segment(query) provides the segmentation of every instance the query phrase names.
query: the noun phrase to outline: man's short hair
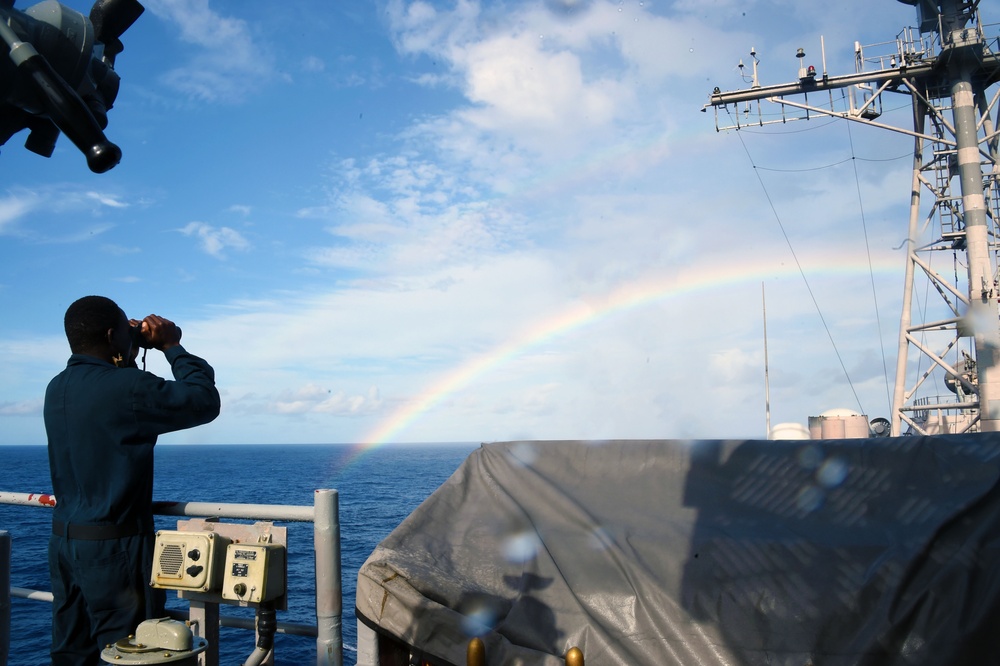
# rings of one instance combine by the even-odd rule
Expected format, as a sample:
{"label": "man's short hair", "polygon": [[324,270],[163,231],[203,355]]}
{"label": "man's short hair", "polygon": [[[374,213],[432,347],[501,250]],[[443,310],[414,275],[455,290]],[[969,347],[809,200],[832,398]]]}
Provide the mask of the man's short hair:
{"label": "man's short hair", "polygon": [[68,342],[73,353],[78,353],[98,348],[107,343],[107,330],[116,328],[124,314],[117,304],[109,298],[98,296],[85,296],[72,303],[67,310],[64,319],[64,326]]}

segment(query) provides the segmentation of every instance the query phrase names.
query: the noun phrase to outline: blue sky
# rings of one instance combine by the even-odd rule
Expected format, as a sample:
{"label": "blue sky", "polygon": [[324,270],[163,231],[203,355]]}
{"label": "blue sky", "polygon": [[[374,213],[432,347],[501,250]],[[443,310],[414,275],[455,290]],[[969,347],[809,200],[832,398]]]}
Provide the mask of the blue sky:
{"label": "blue sky", "polygon": [[[822,35],[830,74],[852,73],[854,45],[889,41],[915,20],[913,8],[894,1],[849,0],[823,4],[777,0],[544,0],[513,2],[145,0],[146,12],[127,33],[116,67],[123,82],[106,132],[125,154],[114,170],[95,176],[65,136],[49,160],[27,152],[20,133],[0,149],[0,444],[45,443],[41,412],[44,387],[69,356],[60,321],[69,302],[91,292],[114,298],[133,318],[156,312],[182,325],[186,347],[215,366],[224,409],[214,424],[162,438],[173,443],[282,443],[764,436],[763,288],[766,292],[771,420],[799,422],[836,406],[888,417],[903,273],[911,141],[901,135],[824,120],[740,133],[716,133],[713,114],[700,112],[711,90],[746,87],[735,64],[756,47],[763,84],[794,80],[799,46],[819,70]],[[909,100],[901,96],[894,112],[906,124]],[[154,351],[148,368],[170,373]],[[73,0],[66,5],[88,13],[90,3]]]}

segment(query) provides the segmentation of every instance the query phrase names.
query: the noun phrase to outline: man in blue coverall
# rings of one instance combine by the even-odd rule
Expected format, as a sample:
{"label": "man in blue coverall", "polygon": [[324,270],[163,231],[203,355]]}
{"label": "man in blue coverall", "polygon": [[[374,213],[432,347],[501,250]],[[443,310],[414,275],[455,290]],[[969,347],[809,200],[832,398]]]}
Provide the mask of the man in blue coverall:
{"label": "man in blue coverall", "polygon": [[[66,311],[64,325],[72,354],[65,369],[50,381],[45,395],[44,414],[53,491],[56,498],[48,555],[53,598],[52,666],[98,665],[101,648],[133,634],[140,621],[163,615],[164,593],[149,587],[154,542],[152,505],[153,451],[158,435],[211,422],[220,412],[220,398],[214,382],[214,371],[206,361],[187,352],[180,344],[181,330],[172,322],[155,315],[131,322],[113,300],[91,295],[75,301]],[[161,350],[172,367],[174,381],[165,380],[135,366],[139,346]]]}

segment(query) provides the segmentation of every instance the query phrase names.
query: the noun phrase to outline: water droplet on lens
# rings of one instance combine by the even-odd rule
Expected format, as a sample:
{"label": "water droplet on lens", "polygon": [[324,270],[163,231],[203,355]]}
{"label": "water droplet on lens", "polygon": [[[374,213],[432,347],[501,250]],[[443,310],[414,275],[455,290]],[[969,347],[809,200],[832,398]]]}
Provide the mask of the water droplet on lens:
{"label": "water droplet on lens", "polygon": [[849,471],[848,465],[842,460],[834,457],[827,460],[821,465],[816,474],[817,481],[825,488],[833,488],[838,486],[843,483],[847,476]]}
{"label": "water droplet on lens", "polygon": [[531,466],[537,459],[538,455],[536,449],[531,443],[525,442],[519,442],[512,445],[508,452],[512,462],[521,466]]}
{"label": "water droplet on lens", "polygon": [[462,622],[462,629],[466,636],[483,636],[494,625],[496,618],[489,608],[481,607],[466,612]]}
{"label": "water droplet on lens", "polygon": [[502,545],[503,555],[508,562],[515,563],[524,563],[533,559],[537,554],[540,544],[537,535],[533,532],[523,532],[512,535],[503,541]]}
{"label": "water droplet on lens", "polygon": [[822,462],[822,453],[819,447],[815,445],[807,445],[798,451],[798,461],[800,466],[806,470],[813,470],[819,467]]}

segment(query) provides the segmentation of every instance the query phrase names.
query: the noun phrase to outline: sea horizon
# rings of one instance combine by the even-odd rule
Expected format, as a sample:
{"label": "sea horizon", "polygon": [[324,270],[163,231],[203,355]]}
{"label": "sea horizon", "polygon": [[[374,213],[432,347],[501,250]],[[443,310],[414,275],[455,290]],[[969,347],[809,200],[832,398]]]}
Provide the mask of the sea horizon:
{"label": "sea horizon", "polygon": [[[395,443],[360,449],[351,444],[197,444],[175,443],[159,445],[155,461],[154,500],[312,506],[316,489],[329,488],[338,490],[342,572],[344,663],[353,663],[357,644],[354,596],[358,569],[377,545],[462,464],[479,443],[444,443]],[[0,504],[0,529],[11,534],[11,586],[46,591],[50,589],[45,553],[51,528],[50,507]],[[305,523],[274,521],[288,528],[288,610],[279,612],[280,622],[315,624],[314,560],[312,526]],[[11,642],[8,666],[33,666],[47,662],[51,625],[51,605],[41,601],[16,598],[11,599]],[[0,447],[0,492],[44,492],[51,485],[45,444],[7,444]],[[276,639],[275,663],[279,666],[294,666],[315,661],[315,638],[280,634]],[[224,628],[220,644],[224,651],[250,653],[253,647],[253,633]],[[177,517],[156,515],[156,529],[176,529]],[[183,610],[187,605],[168,593],[168,607]],[[243,616],[246,609],[225,607],[223,615]]]}

